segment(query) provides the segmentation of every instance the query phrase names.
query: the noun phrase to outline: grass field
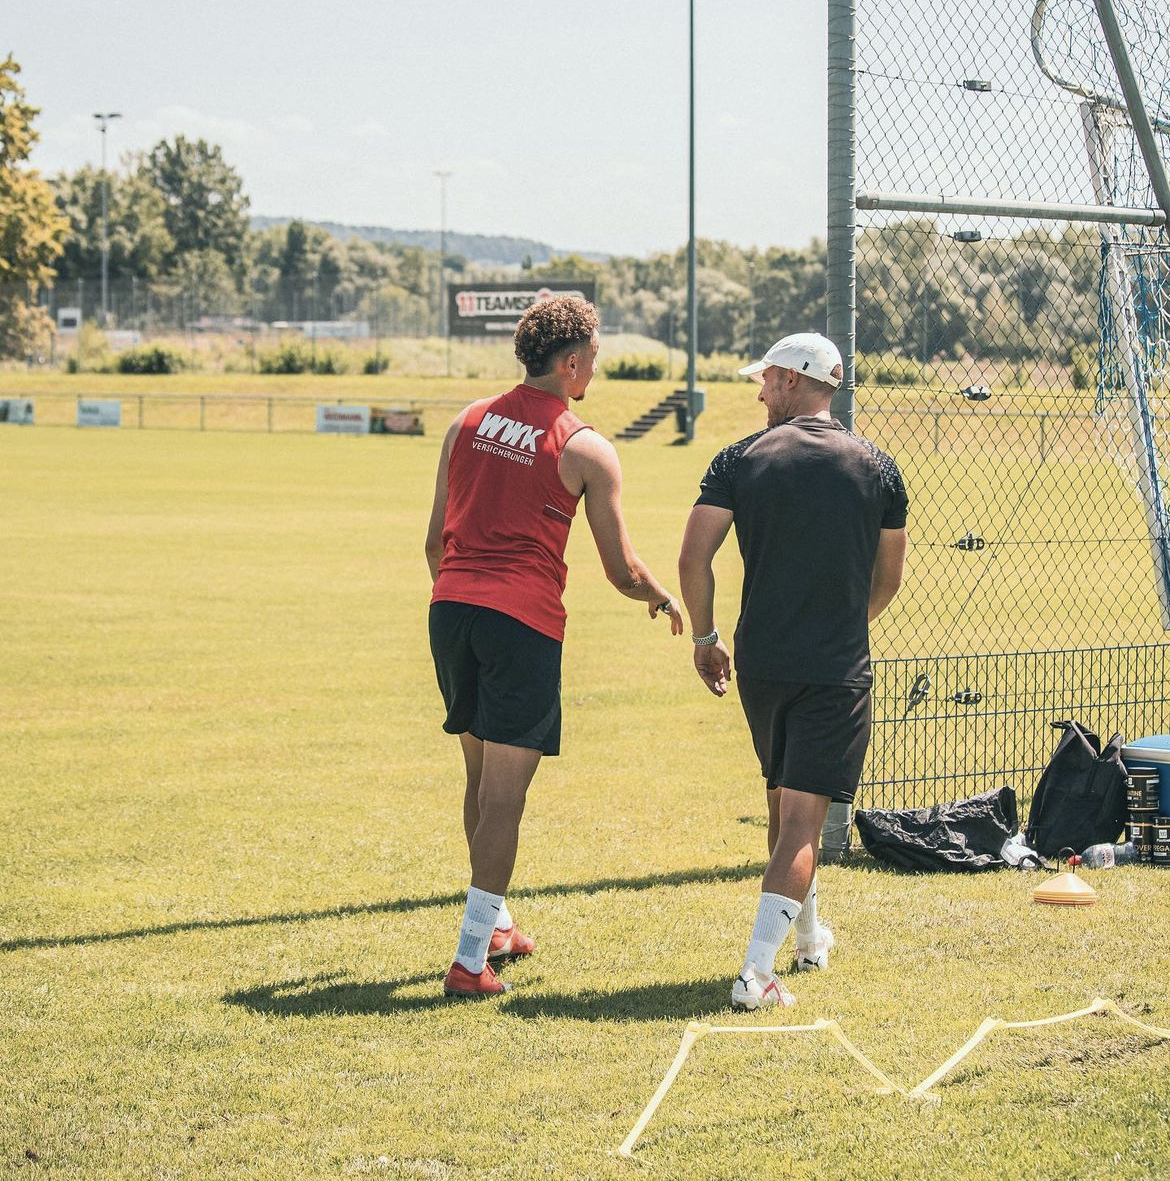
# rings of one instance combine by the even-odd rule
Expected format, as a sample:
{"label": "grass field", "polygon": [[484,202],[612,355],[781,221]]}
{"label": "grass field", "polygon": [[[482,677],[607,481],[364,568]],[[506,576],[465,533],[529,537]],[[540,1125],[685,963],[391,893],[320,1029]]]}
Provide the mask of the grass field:
{"label": "grass field", "polygon": [[[424,632],[428,583],[421,547],[440,433],[412,439],[147,431],[0,430],[0,490],[7,510],[0,567],[5,636],[2,652],[0,1022],[0,1163],[59,1178],[623,1178],[890,1178],[1135,1179],[1165,1176],[1170,1155],[1170,1046],[1107,1017],[993,1037],[940,1086],[936,1104],[887,1096],[827,1037],[709,1039],[700,1044],[629,1162],[614,1155],[672,1059],[688,1019],[749,1026],[763,1021],[724,1009],[754,911],[764,844],[762,793],[736,700],[713,700],[690,671],[690,647],[605,585],[583,526],[570,543],[563,756],[542,766],[530,798],[511,903],[540,951],[507,971],[516,990],[500,1004],[450,1005],[440,998],[466,883],[457,745],[443,734]],[[1035,877],[1010,873],[963,878],[897,875],[859,858],[821,870],[822,912],[841,940],[830,973],[791,981],[801,1006],[767,1024],[832,1019],[893,1080],[910,1088],[951,1055],[987,1015],[1024,1021],[1076,1010],[1102,995],[1149,1024],[1170,1027],[1166,982],[1170,876],[1151,867],[1087,873],[1102,902],[1085,910],[1042,909],[1029,900]],[[713,390],[702,447],[624,447],[627,515],[638,550],[669,583],[687,508],[712,449],[752,428],[756,412],[731,391]],[[628,420],[619,383],[598,383],[586,405],[607,432]],[[733,619],[738,582],[730,545],[719,562],[720,618]]]}

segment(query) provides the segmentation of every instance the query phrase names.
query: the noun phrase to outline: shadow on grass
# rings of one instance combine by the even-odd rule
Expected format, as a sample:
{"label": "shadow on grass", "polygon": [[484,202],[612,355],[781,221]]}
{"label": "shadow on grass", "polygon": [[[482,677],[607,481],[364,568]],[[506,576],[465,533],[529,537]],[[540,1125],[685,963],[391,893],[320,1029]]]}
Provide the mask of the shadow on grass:
{"label": "shadow on grass", "polygon": [[[316,910],[295,911],[264,915],[195,920],[109,932],[69,935],[28,936],[0,941],[0,952],[113,942],[188,932],[242,928],[274,924],[297,923],[367,915],[410,912],[421,909],[462,906],[466,896],[464,892],[401,898],[365,904],[356,904]],[[612,890],[642,891],[656,888],[703,883],[735,882],[761,877],[765,865],[761,862],[738,866],[685,870],[659,875],[600,879],[588,882],[521,888],[509,892],[509,900],[597,893]]]}
{"label": "shadow on grass", "polygon": [[[463,1004],[482,1003],[497,1006],[500,1013],[522,1019],[552,1017],[591,1021],[628,1022],[703,1017],[727,1008],[729,992],[728,978],[670,983],[607,992],[587,991],[575,994],[538,992],[539,985],[522,986],[498,1000],[468,1003],[443,997],[441,974],[423,974],[394,980],[358,982],[346,979],[343,972],[264,985],[227,994],[222,998],[224,1003],[279,1017],[362,1016],[415,1012]],[[404,991],[424,984],[428,986],[426,995],[399,995]]]}
{"label": "shadow on grass", "polygon": [[578,993],[543,993],[534,989],[511,993],[501,1004],[501,1011],[509,1016],[525,1019],[548,1017],[595,1021],[633,1022],[638,1021],[687,1019],[705,1017],[729,1008],[731,976],[721,976],[713,979],[665,983],[611,991],[586,991]]}
{"label": "shadow on grass", "polygon": [[[358,982],[346,979],[341,972],[259,986],[227,994],[222,999],[224,1003],[239,1006],[256,1012],[283,1017],[349,1016],[354,1015],[388,1015],[399,1012],[427,1010],[456,1004],[442,994],[442,974],[430,973],[388,981]],[[399,991],[421,984],[431,985],[426,996],[398,996]]]}

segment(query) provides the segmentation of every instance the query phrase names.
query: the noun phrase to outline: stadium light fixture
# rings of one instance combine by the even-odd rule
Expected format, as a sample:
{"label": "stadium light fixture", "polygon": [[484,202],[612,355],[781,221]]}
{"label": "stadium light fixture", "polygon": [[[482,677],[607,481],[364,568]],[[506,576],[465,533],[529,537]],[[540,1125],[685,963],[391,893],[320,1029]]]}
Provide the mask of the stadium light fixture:
{"label": "stadium light fixture", "polygon": [[108,125],[111,121],[122,117],[120,112],[94,113],[94,117],[98,124],[101,136],[101,305],[103,329],[107,324],[109,312],[108,287],[108,264],[109,250],[108,227],[108,180],[106,168],[106,142]]}

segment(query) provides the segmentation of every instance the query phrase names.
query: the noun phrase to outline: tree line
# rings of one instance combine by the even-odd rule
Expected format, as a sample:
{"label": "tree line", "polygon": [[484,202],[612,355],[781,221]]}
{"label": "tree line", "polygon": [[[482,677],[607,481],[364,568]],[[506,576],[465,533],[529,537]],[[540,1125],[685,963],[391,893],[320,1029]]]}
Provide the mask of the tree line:
{"label": "tree line", "polygon": [[[159,299],[183,297],[183,316],[247,317],[258,321],[353,318],[372,321],[386,332],[432,333],[441,322],[440,258],[420,246],[339,236],[300,220],[253,230],[243,180],[216,145],[180,136],[128,157],[109,174],[89,166],[46,179],[27,165],[37,109],[28,104],[16,78],[20,68],[10,55],[0,66],[0,331],[2,355],[23,357],[40,351],[51,325],[36,292],[98,279],[102,266],[102,201],[105,188],[109,286],[117,292],[133,282]],[[1031,228],[1014,237],[959,243],[928,217],[866,227],[857,242],[857,342],[859,351],[926,360],[972,354],[1014,360],[1067,355],[1096,336],[1099,238],[1095,228],[1072,226],[1057,234]],[[753,355],[788,331],[825,327],[826,247],[817,238],[804,248],[742,248],[726,241],[697,241],[697,352]],[[592,278],[605,325],[682,347],[688,339],[685,248],[641,258],[618,256],[597,260],[570,254],[536,264],[526,258],[520,268],[532,280]],[[516,276],[450,253],[441,262],[445,280],[491,281]],[[124,301],[115,304],[114,321],[126,314]]]}

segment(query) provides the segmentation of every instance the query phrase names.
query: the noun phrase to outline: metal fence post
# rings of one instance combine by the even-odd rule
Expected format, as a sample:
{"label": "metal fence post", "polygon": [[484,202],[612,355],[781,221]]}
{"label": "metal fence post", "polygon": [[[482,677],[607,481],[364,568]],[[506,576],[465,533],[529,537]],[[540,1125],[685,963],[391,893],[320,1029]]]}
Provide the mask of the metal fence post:
{"label": "metal fence post", "polygon": [[[843,378],[831,404],[831,413],[847,428],[853,430],[855,406],[855,227],[855,0],[828,0],[828,177],[826,333],[837,345],[842,355]],[[851,833],[851,805],[835,802],[830,804],[822,832],[822,860],[837,861],[849,850]]]}
{"label": "metal fence post", "polygon": [[832,415],[852,430],[855,406],[855,290],[856,216],[854,196],[855,184],[855,0],[828,0],[828,179],[826,333],[839,347],[843,362],[843,381],[833,397]]}

